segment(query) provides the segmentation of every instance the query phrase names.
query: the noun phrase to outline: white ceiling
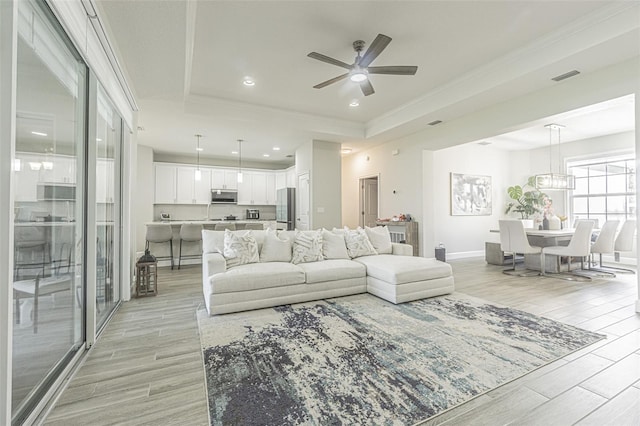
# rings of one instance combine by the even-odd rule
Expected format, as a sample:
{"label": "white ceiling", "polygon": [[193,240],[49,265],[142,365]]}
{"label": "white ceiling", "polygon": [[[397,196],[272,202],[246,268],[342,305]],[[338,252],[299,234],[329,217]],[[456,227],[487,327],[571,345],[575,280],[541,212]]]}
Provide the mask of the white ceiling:
{"label": "white ceiling", "polygon": [[[416,132],[434,119],[451,120],[477,108],[556,84],[550,78],[577,68],[584,74],[638,55],[640,48],[640,19],[628,25],[609,25],[610,16],[639,13],[638,2],[594,1],[190,1],[97,0],[100,14],[127,72],[140,108],[138,142],[165,153],[194,154],[196,133],[201,133],[205,156],[233,158],[231,151],[237,148],[237,139],[244,139],[242,158],[287,163],[292,161],[284,157],[312,138],[333,141],[359,149]],[[370,79],[377,93],[363,98],[357,85],[347,80],[318,90],[311,86],[343,73],[341,68],[306,57],[313,50],[351,64],[355,55],[350,44],[360,38],[370,43],[379,32],[394,39],[372,65],[418,65],[416,76],[373,75]],[[583,114],[552,119],[566,119],[567,131],[575,127],[582,138],[633,129],[633,103],[627,100]],[[490,141],[517,150],[549,136],[542,123],[531,123],[531,127]],[[248,75],[257,82],[253,87],[244,86],[241,81]],[[356,98],[361,104],[355,109],[348,104]],[[593,114],[607,114],[607,119],[594,119]]]}

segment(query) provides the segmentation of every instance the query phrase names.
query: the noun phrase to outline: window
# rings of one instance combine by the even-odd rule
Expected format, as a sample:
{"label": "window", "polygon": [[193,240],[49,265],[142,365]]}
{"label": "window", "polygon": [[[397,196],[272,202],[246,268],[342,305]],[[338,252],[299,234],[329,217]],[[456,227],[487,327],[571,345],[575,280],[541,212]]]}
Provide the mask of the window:
{"label": "window", "polygon": [[586,161],[568,163],[568,172],[576,177],[576,187],[570,197],[570,203],[574,220],[582,218],[596,220],[600,226],[607,220],[618,220],[622,221],[635,218],[636,207],[635,168],[635,161],[633,153],[625,156],[594,159]]}

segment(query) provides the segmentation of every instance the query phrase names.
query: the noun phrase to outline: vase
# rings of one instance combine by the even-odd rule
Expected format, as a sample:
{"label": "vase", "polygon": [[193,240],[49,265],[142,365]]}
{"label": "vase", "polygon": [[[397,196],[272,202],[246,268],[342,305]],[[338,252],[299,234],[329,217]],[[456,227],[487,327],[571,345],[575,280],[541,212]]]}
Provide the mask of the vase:
{"label": "vase", "polygon": [[549,230],[549,221],[547,217],[545,216],[542,222],[543,230]]}

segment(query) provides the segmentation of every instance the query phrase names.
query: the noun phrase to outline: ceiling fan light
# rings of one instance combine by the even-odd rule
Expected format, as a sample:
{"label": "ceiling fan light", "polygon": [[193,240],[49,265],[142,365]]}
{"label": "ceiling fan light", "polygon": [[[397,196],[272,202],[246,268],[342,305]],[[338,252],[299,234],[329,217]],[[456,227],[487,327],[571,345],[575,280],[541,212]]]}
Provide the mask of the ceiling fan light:
{"label": "ceiling fan light", "polygon": [[367,80],[367,76],[364,72],[358,71],[359,72],[355,72],[350,76],[350,80],[354,82],[361,82]]}

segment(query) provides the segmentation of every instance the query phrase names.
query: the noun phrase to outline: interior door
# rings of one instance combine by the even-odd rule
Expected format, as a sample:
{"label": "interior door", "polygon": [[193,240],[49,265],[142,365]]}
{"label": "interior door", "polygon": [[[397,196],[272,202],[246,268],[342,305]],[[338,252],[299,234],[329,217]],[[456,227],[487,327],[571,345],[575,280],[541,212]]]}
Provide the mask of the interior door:
{"label": "interior door", "polygon": [[297,190],[298,196],[296,197],[297,201],[296,211],[298,212],[296,219],[296,228],[300,230],[310,230],[310,187],[309,174],[306,173],[298,176],[298,183]]}
{"label": "interior door", "polygon": [[376,177],[360,179],[360,226],[365,226],[374,227],[378,218],[378,178]]}

